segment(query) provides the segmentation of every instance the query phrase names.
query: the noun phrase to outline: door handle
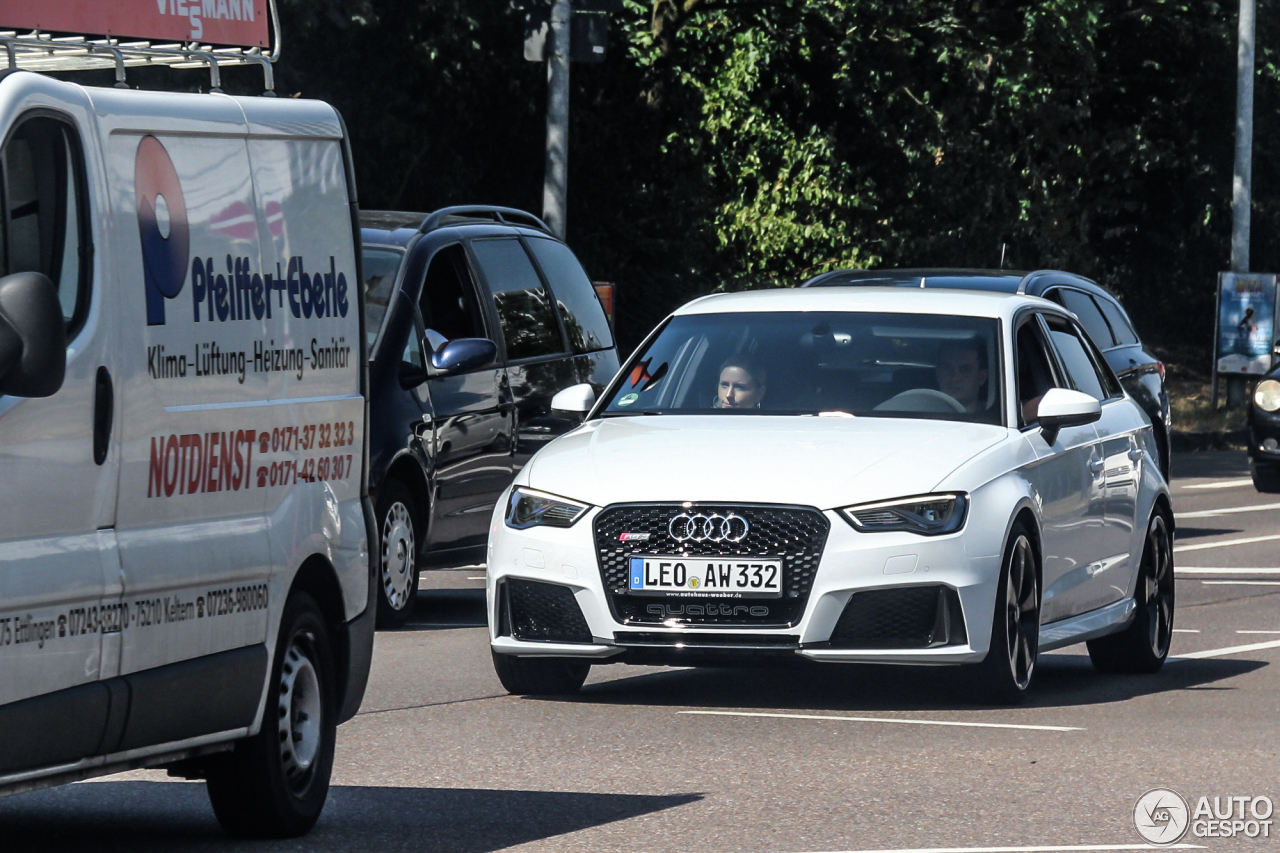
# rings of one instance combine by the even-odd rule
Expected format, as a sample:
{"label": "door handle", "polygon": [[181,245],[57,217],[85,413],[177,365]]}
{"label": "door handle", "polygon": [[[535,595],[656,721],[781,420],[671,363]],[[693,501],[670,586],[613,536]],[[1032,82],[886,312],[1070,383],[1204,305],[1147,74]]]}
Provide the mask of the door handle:
{"label": "door handle", "polygon": [[1101,474],[1105,467],[1105,460],[1101,458],[1094,459],[1089,462],[1088,467],[1091,473],[1095,475]]}
{"label": "door handle", "polygon": [[96,373],[93,421],[94,428],[93,443],[94,460],[97,465],[103,465],[108,455],[113,419],[113,385],[110,374],[105,366],[99,366]]}

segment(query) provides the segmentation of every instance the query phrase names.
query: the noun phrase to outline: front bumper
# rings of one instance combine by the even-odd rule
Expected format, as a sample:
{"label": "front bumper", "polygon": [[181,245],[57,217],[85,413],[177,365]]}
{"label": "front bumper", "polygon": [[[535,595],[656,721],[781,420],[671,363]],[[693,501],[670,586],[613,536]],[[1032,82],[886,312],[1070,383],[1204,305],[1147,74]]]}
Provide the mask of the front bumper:
{"label": "front bumper", "polygon": [[[683,617],[677,598],[667,599],[671,616],[656,623],[624,622],[610,605],[594,539],[595,518],[602,510],[594,508],[572,528],[513,530],[496,519],[491,529],[487,587],[491,641],[494,652],[524,656],[584,658],[595,661],[682,665],[717,664],[803,658],[831,662],[939,665],[974,663],[984,659],[989,646],[1000,554],[972,557],[966,547],[967,528],[951,536],[929,537],[900,532],[859,533],[833,511],[823,512],[830,529],[801,611],[786,610],[787,622],[773,625],[715,624]],[[550,589],[528,583],[564,589],[549,612],[571,614],[573,630],[560,634],[540,628],[556,620],[546,618],[513,626],[511,594],[541,596]],[[919,615],[913,642],[894,646],[894,603],[912,603]],[[936,602],[937,619],[930,628],[926,610]],[[860,634],[857,626],[870,620],[880,627]],[[737,605],[767,606],[771,600],[752,599]],[[841,618],[856,609],[859,619]],[[850,601],[865,592],[876,597]]]}

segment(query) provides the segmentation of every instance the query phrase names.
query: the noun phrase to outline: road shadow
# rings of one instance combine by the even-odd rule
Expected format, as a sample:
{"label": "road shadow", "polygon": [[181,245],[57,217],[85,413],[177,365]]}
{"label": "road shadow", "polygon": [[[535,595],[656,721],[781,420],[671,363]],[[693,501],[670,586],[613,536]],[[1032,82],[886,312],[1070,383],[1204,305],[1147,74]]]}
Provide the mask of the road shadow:
{"label": "road shadow", "polygon": [[344,786],[332,788],[323,816],[310,834],[300,839],[266,842],[231,839],[218,827],[202,783],[172,782],[107,782],[66,786],[0,800],[0,837],[6,850],[137,852],[149,851],[195,851],[233,849],[247,851],[334,851],[375,850],[381,853],[484,853],[669,809],[702,799],[701,793],[660,796],[463,789],[367,787]]}
{"label": "road shadow", "polygon": [[1180,525],[1176,528],[1176,540],[1178,541],[1207,536],[1232,534],[1242,532],[1242,529],[1220,528],[1204,528],[1188,527]]}
{"label": "road shadow", "polygon": [[407,631],[436,630],[470,627],[483,627],[487,625],[485,590],[481,589],[440,589],[420,590],[416,598],[414,614],[402,630]]}
{"label": "road shadow", "polygon": [[[531,701],[723,708],[762,708],[803,711],[921,711],[984,707],[980,694],[974,688],[972,673],[962,668],[822,664],[800,660],[776,668],[702,668],[651,672],[586,685],[578,695]],[[1109,675],[1095,672],[1086,653],[1044,655],[1034,691],[1023,708],[1083,706],[1127,701],[1135,697],[1203,687],[1256,670],[1268,664],[1261,661],[1215,659],[1171,661],[1159,673],[1148,675]]]}
{"label": "road shadow", "polygon": [[1196,478],[1207,477],[1238,478],[1250,476],[1247,451],[1196,451],[1194,452],[1176,452],[1171,455],[1171,470],[1174,478]]}

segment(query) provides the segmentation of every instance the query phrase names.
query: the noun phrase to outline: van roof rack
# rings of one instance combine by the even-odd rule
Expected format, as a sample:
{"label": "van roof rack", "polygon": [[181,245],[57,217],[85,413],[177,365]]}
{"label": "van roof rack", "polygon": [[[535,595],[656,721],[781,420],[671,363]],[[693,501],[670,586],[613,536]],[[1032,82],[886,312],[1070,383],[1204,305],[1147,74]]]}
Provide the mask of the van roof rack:
{"label": "van roof rack", "polygon": [[110,37],[98,38],[82,35],[54,36],[37,30],[25,33],[14,31],[0,31],[0,45],[4,50],[0,62],[8,61],[4,67],[42,72],[115,69],[116,88],[127,88],[126,67],[164,66],[183,69],[208,67],[211,80],[210,92],[221,93],[220,67],[237,65],[257,65],[263,69],[265,87],[264,96],[275,97],[273,64],[280,56],[280,29],[276,0],[268,0],[272,41],[271,49],[234,47],[218,48],[197,42],[157,44],[147,40],[126,40]]}
{"label": "van roof rack", "polygon": [[458,222],[472,220],[488,220],[501,223],[535,228],[551,234],[551,229],[538,217],[528,212],[513,208],[497,206],[477,205],[445,207],[428,214],[417,229],[423,233]]}

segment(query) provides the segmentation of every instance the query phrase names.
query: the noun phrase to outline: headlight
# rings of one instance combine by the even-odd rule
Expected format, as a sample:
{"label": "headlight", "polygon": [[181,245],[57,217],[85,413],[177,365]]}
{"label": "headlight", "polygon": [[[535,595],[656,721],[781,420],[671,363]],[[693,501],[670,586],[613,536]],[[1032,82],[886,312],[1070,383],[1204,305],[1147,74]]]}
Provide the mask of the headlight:
{"label": "headlight", "polygon": [[589,509],[589,505],[525,488],[516,488],[511,493],[505,520],[508,526],[517,529],[525,529],[537,526],[544,526],[564,528],[570,527]]}
{"label": "headlight", "polygon": [[963,526],[967,510],[967,495],[960,493],[950,494],[928,495],[846,507],[838,510],[854,528],[862,532],[904,531],[931,536],[955,532]]}
{"label": "headlight", "polygon": [[1258,384],[1255,390],[1254,401],[1258,407],[1268,412],[1274,412],[1280,409],[1280,381],[1272,379],[1265,379]]}

